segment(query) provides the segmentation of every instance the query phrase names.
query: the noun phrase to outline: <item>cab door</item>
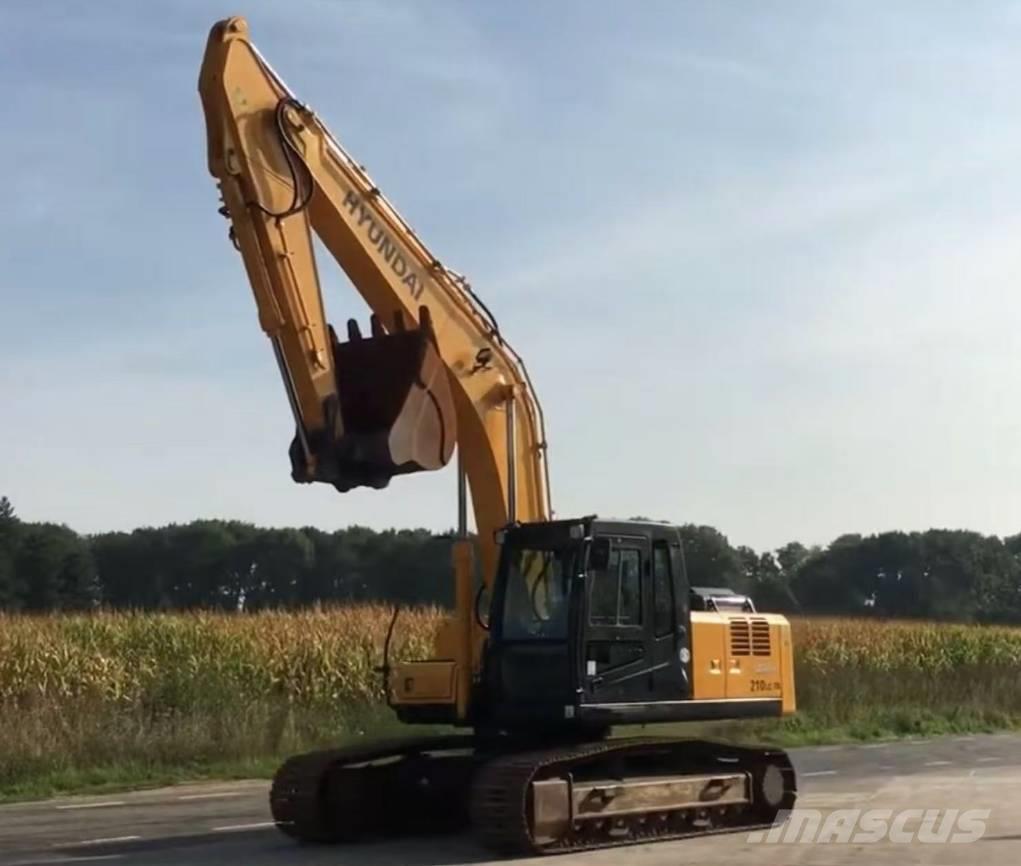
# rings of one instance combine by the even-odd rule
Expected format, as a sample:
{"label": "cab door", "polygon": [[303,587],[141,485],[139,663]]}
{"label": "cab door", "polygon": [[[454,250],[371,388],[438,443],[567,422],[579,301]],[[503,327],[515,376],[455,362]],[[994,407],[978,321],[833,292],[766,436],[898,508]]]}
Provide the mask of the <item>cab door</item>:
{"label": "cab door", "polygon": [[599,536],[593,540],[586,578],[586,603],[581,614],[578,632],[581,636],[582,692],[585,703],[612,703],[647,701],[653,693],[654,680],[651,675],[653,648],[649,627],[649,582],[651,549],[649,537],[629,536]]}
{"label": "cab door", "polygon": [[651,573],[649,606],[651,610],[651,698],[662,701],[683,700],[691,697],[690,673],[691,658],[690,647],[690,611],[680,543],[670,532],[654,533],[651,543]]}

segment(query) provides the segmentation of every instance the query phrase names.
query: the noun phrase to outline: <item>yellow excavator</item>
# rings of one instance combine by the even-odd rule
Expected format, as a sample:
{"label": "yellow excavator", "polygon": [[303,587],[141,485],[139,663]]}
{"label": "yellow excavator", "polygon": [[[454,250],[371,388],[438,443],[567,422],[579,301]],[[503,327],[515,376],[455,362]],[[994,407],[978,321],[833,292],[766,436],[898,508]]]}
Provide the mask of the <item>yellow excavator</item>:
{"label": "yellow excavator", "polygon": [[[383,489],[394,475],[441,469],[457,452],[458,536],[452,547],[456,609],[439,631],[432,658],[390,664],[387,638],[383,668],[389,703],[402,722],[463,727],[469,733],[437,735],[316,752],[291,758],[278,770],[270,790],[271,813],[282,832],[301,841],[330,842],[470,825],[487,847],[513,855],[554,853],[766,826],[794,805],[795,774],[784,752],[672,737],[610,738],[612,726],[781,716],[795,711],[792,642],[785,618],[756,612],[750,600],[724,590],[688,586],[679,528],[655,521],[552,518],[543,413],[524,365],[467,279],[441,264],[311,109],[296,98],[253,45],[244,18],[217,22],[208,39],[198,84],[208,133],[208,161],[254,294],[261,326],[270,339],[297,426],[289,457],[294,481],[331,483],[341,492],[363,485]],[[372,310],[368,334],[349,320],[342,340],[327,321],[312,247],[316,234]],[[478,538],[470,540],[467,520],[469,489]]]}

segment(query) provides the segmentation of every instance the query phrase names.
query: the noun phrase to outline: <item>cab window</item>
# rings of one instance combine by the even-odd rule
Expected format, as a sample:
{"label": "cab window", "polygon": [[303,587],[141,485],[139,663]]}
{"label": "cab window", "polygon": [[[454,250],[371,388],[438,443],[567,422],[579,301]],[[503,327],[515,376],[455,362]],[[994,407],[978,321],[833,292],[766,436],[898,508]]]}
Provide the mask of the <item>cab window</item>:
{"label": "cab window", "polygon": [[665,542],[656,542],[653,548],[653,582],[655,633],[657,637],[668,635],[674,630],[674,601],[670,567],[670,559],[669,550]]}
{"label": "cab window", "polygon": [[614,547],[610,554],[605,568],[592,571],[589,622],[595,625],[624,626],[639,626],[642,622],[642,598],[641,551],[635,548]]}

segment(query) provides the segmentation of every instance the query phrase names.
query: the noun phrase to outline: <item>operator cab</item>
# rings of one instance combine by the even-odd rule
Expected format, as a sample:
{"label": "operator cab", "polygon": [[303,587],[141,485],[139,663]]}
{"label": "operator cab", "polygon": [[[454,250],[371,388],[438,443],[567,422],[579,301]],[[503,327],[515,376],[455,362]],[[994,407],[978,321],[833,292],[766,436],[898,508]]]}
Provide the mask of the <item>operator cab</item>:
{"label": "operator cab", "polygon": [[501,533],[501,555],[490,612],[490,631],[483,677],[485,723],[502,728],[601,725],[623,722],[661,721],[673,703],[691,699],[689,593],[678,527],[661,523],[588,518],[511,526]]}

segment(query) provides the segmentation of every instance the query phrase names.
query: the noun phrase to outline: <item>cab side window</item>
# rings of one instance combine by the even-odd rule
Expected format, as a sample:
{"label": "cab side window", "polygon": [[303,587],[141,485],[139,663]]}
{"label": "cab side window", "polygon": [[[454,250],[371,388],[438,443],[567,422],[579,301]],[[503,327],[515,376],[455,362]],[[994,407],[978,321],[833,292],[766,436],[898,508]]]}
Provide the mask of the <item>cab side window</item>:
{"label": "cab side window", "polygon": [[665,542],[655,542],[653,549],[653,582],[655,635],[658,637],[670,634],[674,628],[674,612],[675,604],[673,594],[673,584],[671,578],[669,549]]}

